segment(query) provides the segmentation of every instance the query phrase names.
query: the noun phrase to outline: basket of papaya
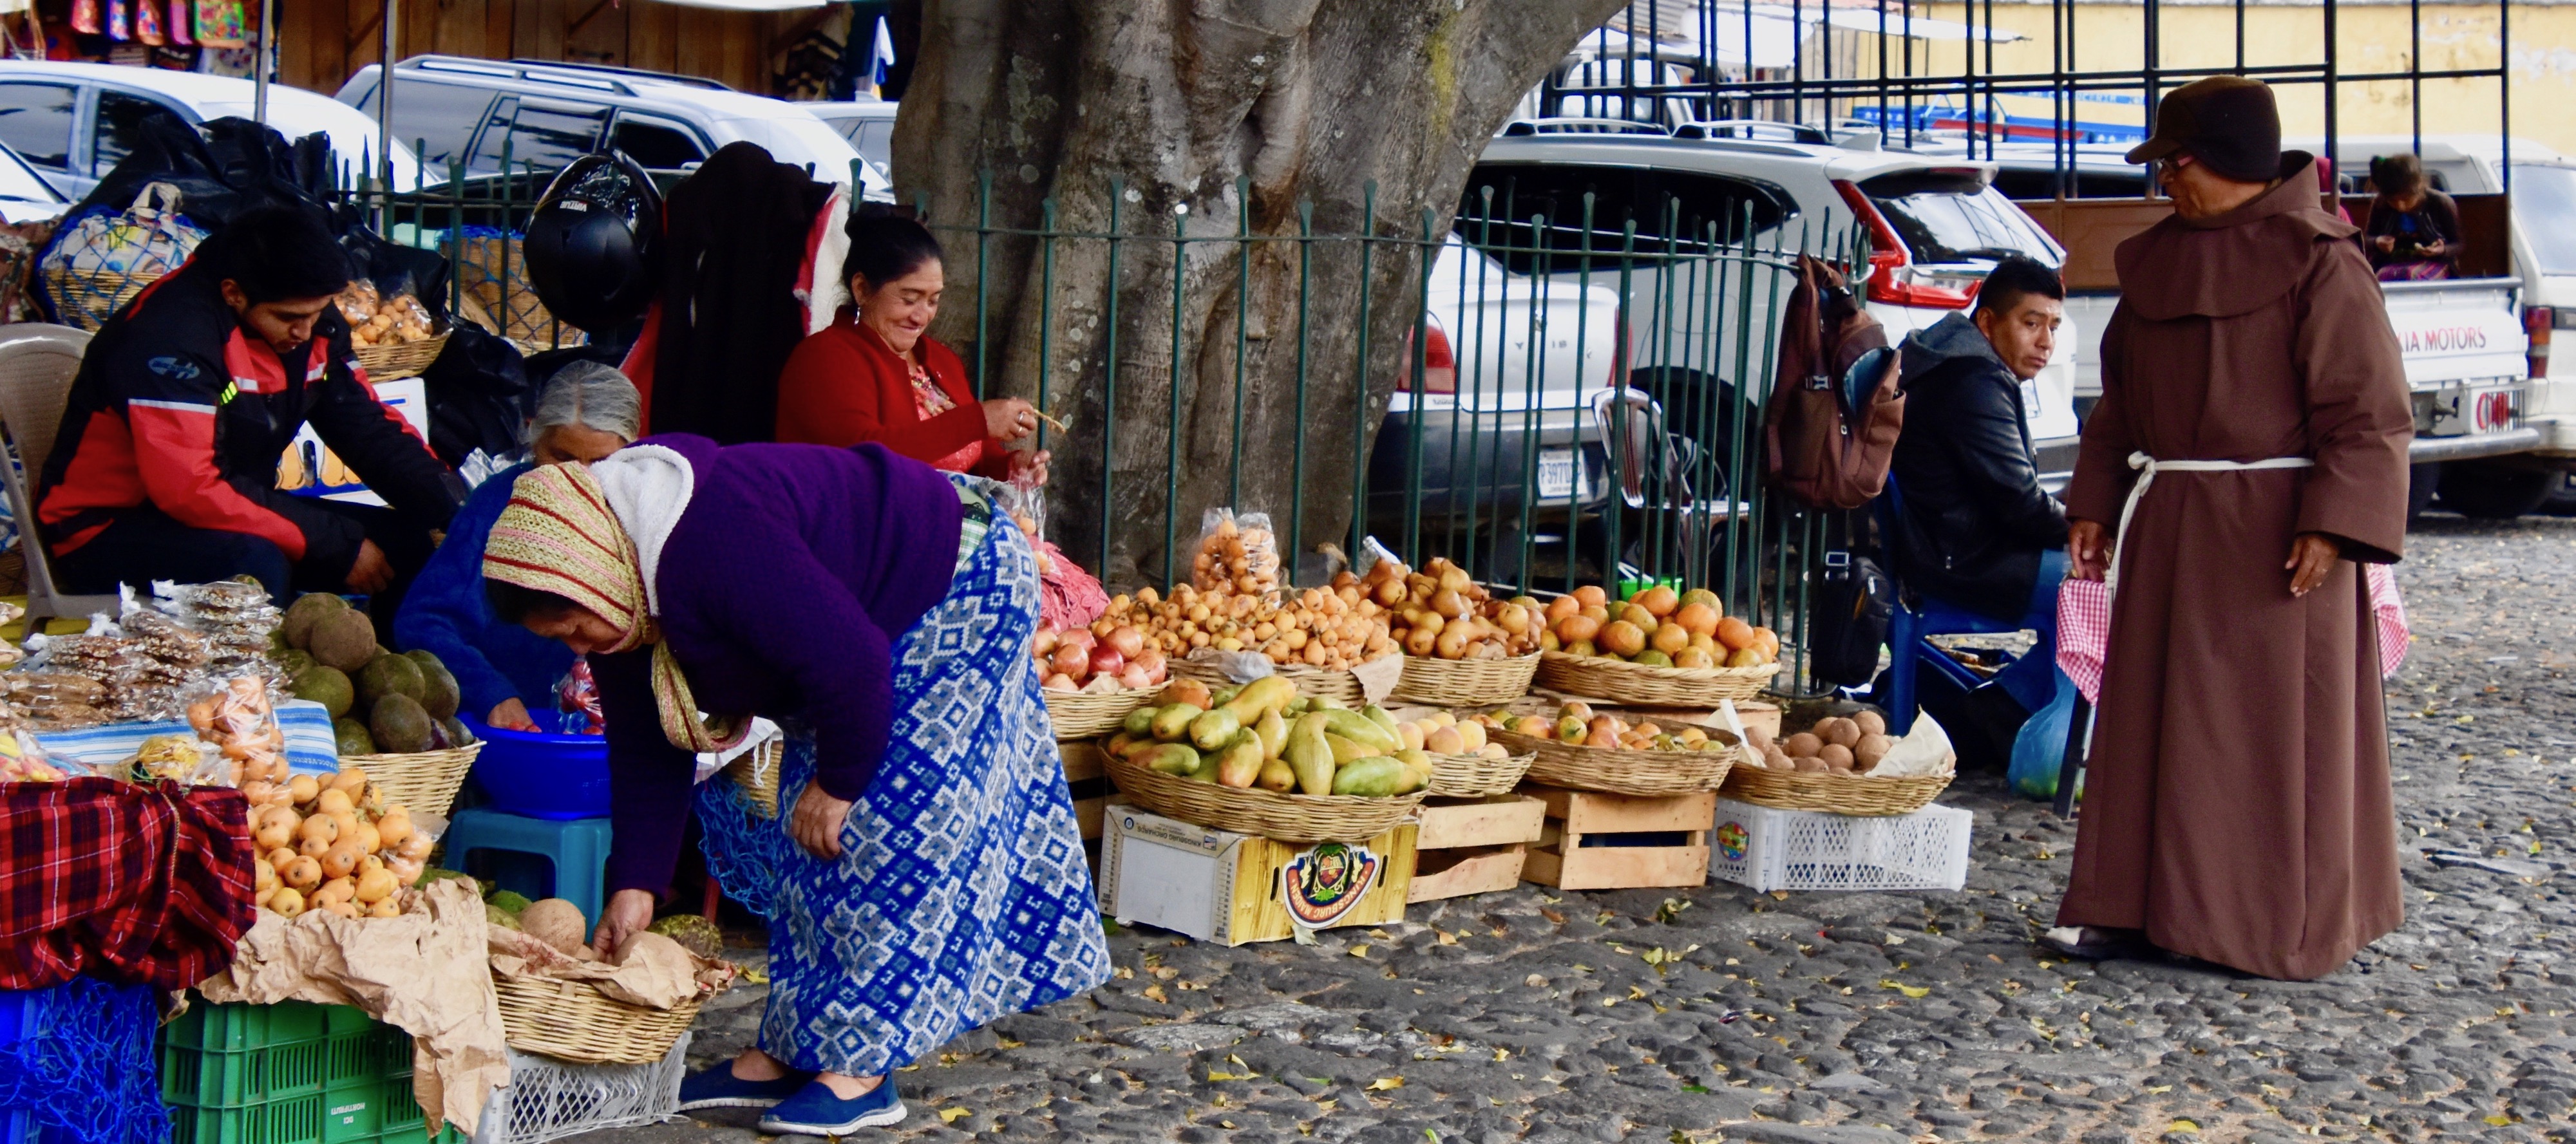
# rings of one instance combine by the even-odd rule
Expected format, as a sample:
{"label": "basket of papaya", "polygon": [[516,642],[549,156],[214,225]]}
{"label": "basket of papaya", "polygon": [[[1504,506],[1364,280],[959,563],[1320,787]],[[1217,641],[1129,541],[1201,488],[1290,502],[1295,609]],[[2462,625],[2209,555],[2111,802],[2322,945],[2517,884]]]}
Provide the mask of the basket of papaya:
{"label": "basket of papaya", "polygon": [[1480,706],[1513,702],[1526,694],[1539,664],[1542,604],[1527,596],[1502,601],[1445,558],[1432,558],[1419,573],[1388,557],[1375,563],[1364,578],[1341,572],[1335,583],[1359,586],[1365,598],[1385,609],[1391,638],[1404,649],[1403,671],[1390,698],[1400,701],[1448,707]]}
{"label": "basket of papaya", "polygon": [[1352,711],[1327,698],[1300,696],[1287,680],[1274,676],[1214,692],[1196,680],[1180,680],[1167,689],[1159,706],[1140,708],[1102,745],[1111,779],[1123,794],[1155,813],[1212,828],[1296,843],[1364,840],[1404,822],[1420,802],[1432,779],[1434,764],[1427,752],[1406,749],[1383,710]]}
{"label": "basket of papaya", "polygon": [[1568,694],[1642,706],[1711,707],[1727,699],[1747,700],[1759,694],[1779,671],[1777,633],[1726,614],[1717,596],[1704,588],[1682,593],[1662,584],[1649,587],[1614,605],[1601,587],[1588,584],[1547,602],[1536,681],[1541,686]]}
{"label": "basket of papaya", "polygon": [[1737,764],[1759,765],[1759,760],[1725,730],[1688,725],[1641,722],[1631,725],[1618,716],[1597,713],[1584,702],[1563,703],[1554,717],[1505,711],[1477,714],[1470,720],[1485,727],[1492,739],[1515,751],[1528,751],[1534,757],[1527,777],[1546,785],[1626,795],[1657,797],[1717,790]]}

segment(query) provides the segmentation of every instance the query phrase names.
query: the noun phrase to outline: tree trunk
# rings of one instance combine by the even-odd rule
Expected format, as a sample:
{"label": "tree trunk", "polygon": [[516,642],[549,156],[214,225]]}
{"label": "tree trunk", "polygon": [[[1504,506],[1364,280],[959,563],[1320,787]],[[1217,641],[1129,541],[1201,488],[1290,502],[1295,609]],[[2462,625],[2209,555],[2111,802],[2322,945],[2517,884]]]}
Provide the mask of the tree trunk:
{"label": "tree trunk", "polygon": [[[985,394],[1035,397],[1070,430],[1052,435],[1049,537],[1112,586],[1163,581],[1166,563],[1184,579],[1203,511],[1219,505],[1272,513],[1283,545],[1349,544],[1353,489],[1392,388],[1409,371],[1425,236],[1445,236],[1469,167],[1518,99],[1625,0],[923,0],[922,48],[892,140],[898,196],[929,203],[934,224],[1090,235],[1056,242],[943,228],[949,291],[934,334],[983,367]],[[1297,242],[1298,235],[1361,235],[1374,185],[1374,235],[1364,283],[1360,242]],[[978,317],[979,259],[992,280]],[[1302,324],[1300,262],[1311,265]]]}

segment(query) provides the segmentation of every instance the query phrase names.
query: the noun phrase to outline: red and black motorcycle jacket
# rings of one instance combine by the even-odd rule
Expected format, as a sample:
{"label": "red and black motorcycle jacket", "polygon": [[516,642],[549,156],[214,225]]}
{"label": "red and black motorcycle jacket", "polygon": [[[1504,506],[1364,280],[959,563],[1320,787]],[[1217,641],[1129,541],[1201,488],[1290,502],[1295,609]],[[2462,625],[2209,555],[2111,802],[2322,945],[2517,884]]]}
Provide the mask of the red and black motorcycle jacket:
{"label": "red and black motorcycle jacket", "polygon": [[41,535],[56,558],[74,551],[125,513],[148,503],[188,526],[256,535],[275,543],[294,564],[337,579],[353,564],[365,537],[360,523],[277,488],[280,458],[305,422],[374,491],[413,525],[442,530],[462,499],[462,484],[396,410],[380,402],[352,351],[347,326],[335,307],[326,308],[306,346],[282,356],[246,329],[220,295],[220,277],[201,260],[192,260],[123,307],[102,327],[85,352],[37,497]]}

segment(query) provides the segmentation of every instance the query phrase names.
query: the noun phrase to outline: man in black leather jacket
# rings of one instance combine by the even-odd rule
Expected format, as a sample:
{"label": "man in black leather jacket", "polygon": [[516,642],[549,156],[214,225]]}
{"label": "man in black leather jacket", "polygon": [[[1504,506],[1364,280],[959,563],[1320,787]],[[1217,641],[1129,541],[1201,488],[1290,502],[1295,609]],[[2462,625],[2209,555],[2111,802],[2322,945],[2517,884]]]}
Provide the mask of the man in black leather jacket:
{"label": "man in black leather jacket", "polygon": [[[1892,474],[1903,504],[1892,553],[1899,577],[1911,591],[2006,622],[2018,620],[2041,631],[2046,662],[2052,660],[2056,584],[2063,578],[2066,520],[2062,504],[2041,488],[2026,422],[2029,383],[2049,361],[2063,314],[2063,287],[2054,271],[2030,259],[2011,256],[1995,267],[1980,289],[1973,315],[1955,313],[1907,337],[1901,347],[1908,416],[1892,459]],[[2037,710],[2053,695],[2053,673],[2036,667],[2000,680],[2026,710]]]}

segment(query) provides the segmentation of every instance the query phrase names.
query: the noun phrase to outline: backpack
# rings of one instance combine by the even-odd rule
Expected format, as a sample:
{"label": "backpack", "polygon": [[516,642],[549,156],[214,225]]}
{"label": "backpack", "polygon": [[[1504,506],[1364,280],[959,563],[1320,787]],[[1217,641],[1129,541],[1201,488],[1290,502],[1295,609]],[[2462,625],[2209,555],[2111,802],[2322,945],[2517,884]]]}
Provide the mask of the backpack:
{"label": "backpack", "polygon": [[1809,644],[1810,670],[1815,678],[1831,683],[1857,687],[1871,682],[1877,672],[1881,650],[1886,643],[1896,601],[1894,584],[1873,558],[1845,550],[1826,551],[1825,566],[1818,585]]}
{"label": "backpack", "polygon": [[1883,490],[1903,417],[1904,396],[1898,386],[1900,357],[1889,345],[1882,325],[1859,304],[1842,275],[1815,257],[1800,255],[1797,284],[1785,306],[1774,386],[1764,413],[1764,472],[1774,487],[1804,505],[1819,510],[1850,510],[1865,506]]}

